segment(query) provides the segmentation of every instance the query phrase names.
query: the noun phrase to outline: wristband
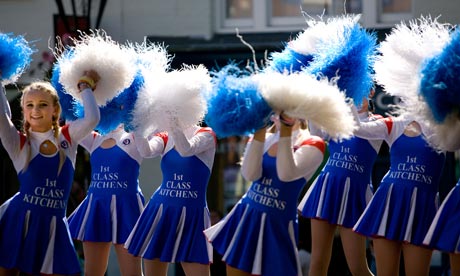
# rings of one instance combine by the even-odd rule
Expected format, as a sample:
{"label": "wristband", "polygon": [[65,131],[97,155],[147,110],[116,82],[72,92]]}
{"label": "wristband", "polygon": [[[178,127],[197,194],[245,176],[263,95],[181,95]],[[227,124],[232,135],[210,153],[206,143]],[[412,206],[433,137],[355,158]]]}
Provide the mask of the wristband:
{"label": "wristband", "polygon": [[93,91],[95,87],[95,85],[96,85],[94,80],[91,78],[86,76],[82,76],[79,80],[78,83],[78,87],[79,87],[81,83],[86,83]]}

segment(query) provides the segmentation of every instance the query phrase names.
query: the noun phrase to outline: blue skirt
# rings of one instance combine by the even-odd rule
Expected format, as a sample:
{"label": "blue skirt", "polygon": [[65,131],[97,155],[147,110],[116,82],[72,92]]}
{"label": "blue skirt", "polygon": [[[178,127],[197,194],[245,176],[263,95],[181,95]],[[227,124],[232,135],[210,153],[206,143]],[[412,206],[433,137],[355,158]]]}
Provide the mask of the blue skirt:
{"label": "blue skirt", "polygon": [[124,244],[133,228],[143,209],[144,203],[144,196],[140,193],[122,195],[108,194],[94,194],[90,193],[69,217],[69,225],[71,236],[75,239],[82,241],[99,242],[111,242],[115,244]]}
{"label": "blue skirt", "polygon": [[430,247],[444,252],[460,254],[460,180],[455,187],[451,190],[443,202],[435,217],[431,226],[424,240],[424,244]]}
{"label": "blue skirt", "polygon": [[366,236],[373,237],[382,237],[393,241],[404,242],[419,246],[423,246],[423,241],[437,210],[437,198],[436,193],[424,188],[411,185],[397,184],[381,183],[375,194],[361,217],[355,225],[354,230]]}
{"label": "blue skirt", "polygon": [[0,266],[8,269],[15,268],[30,275],[51,274],[56,274],[71,275],[80,274],[80,264],[70,236],[66,218],[64,217],[33,209],[29,209],[22,203],[21,194],[17,193],[16,195],[0,206]]}
{"label": "blue skirt", "polygon": [[223,256],[222,260],[231,266],[255,275],[281,275],[290,276],[301,275],[300,264],[296,245],[297,239],[297,223],[293,220],[288,220],[278,216],[274,216],[264,212],[247,204],[239,202],[225,218],[204,232],[208,239],[212,244],[215,250]]}
{"label": "blue skirt", "polygon": [[367,182],[355,183],[349,177],[345,177],[328,173],[321,173],[309,189],[298,206],[302,216],[309,218],[324,220],[333,225],[339,225],[348,228],[352,228],[364,211],[373,194],[371,185]]}
{"label": "blue skirt", "polygon": [[212,247],[206,240],[203,231],[210,226],[209,210],[205,207],[188,207],[176,205],[169,205],[155,202],[151,199],[142,213],[134,228],[125,244],[125,248],[132,254],[149,260],[158,259],[163,262],[189,262],[205,264],[210,264],[212,261]]}

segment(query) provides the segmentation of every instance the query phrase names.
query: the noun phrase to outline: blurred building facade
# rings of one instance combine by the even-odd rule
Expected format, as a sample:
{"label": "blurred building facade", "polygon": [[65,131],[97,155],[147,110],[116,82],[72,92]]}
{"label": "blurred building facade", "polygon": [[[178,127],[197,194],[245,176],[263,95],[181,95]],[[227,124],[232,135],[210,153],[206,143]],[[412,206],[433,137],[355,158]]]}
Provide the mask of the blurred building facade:
{"label": "blurred building facade", "polygon": [[[360,21],[364,27],[377,33],[379,39],[384,39],[385,35],[395,24],[424,16],[438,17],[438,21],[453,24],[460,24],[460,7],[457,0],[265,0],[99,0],[71,0],[67,1],[31,0],[0,0],[0,32],[22,35],[38,49],[34,54],[32,64],[20,79],[18,85],[7,87],[9,97],[13,105],[21,85],[37,79],[47,78],[53,62],[53,51],[57,35],[61,40],[76,34],[77,29],[103,29],[116,41],[122,43],[147,41],[164,44],[173,57],[172,67],[177,68],[184,64],[204,64],[211,70],[218,68],[231,60],[239,62],[255,61],[261,64],[269,52],[282,49],[283,45],[306,27],[305,18],[324,18],[345,13],[361,14]],[[249,185],[241,176],[238,165],[243,153],[246,137],[231,137],[219,140],[215,164],[208,190],[208,201],[210,209],[221,211],[224,215],[243,194]],[[161,182],[158,158],[143,163],[140,181],[145,197],[148,199]],[[6,153],[2,152],[1,158],[0,195],[1,203],[14,193],[17,188]],[[388,105],[396,103],[381,91],[378,91],[375,101],[377,112],[383,114],[388,110]],[[380,174],[386,170],[387,157],[383,154],[376,164],[376,171]],[[254,52],[237,37],[237,33],[253,48]],[[16,107],[16,117],[20,111]],[[378,175],[376,180],[383,175]]]}

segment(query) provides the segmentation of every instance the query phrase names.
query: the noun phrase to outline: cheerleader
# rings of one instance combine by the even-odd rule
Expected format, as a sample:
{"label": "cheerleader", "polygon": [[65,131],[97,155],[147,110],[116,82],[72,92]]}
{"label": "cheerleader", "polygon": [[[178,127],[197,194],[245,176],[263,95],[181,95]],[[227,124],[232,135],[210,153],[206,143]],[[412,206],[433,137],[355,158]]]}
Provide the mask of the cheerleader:
{"label": "cheerleader", "polygon": [[187,276],[202,275],[209,275],[210,269],[209,265],[212,261],[212,248],[207,242],[203,233],[204,229],[210,227],[210,219],[206,199],[206,191],[212,168],[216,149],[216,137],[212,129],[206,127],[192,126],[183,130],[179,127],[157,134],[154,138],[162,144],[158,153],[161,155],[161,167],[163,179],[161,185],[154,193],[139,218],[126,242],[125,246],[132,255],[144,258],[145,275],[167,275],[168,263],[181,263],[183,269]]}
{"label": "cheerleader", "polygon": [[[312,243],[312,251],[310,269],[310,275],[327,275],[332,252],[333,241],[335,233],[338,227],[349,269],[353,275],[372,275],[367,264],[366,253],[366,237],[356,234],[352,228],[359,218],[373,194],[371,179],[372,168],[383,140],[368,140],[357,137],[338,141],[330,140],[328,144],[330,155],[323,169],[298,206],[302,216],[311,219]],[[374,120],[378,117],[369,112],[368,100],[365,98],[358,115],[360,121],[365,122]],[[311,124],[312,128],[309,130],[313,133],[322,133]],[[371,98],[373,93],[372,89]]]}
{"label": "cheerleader", "polygon": [[364,212],[354,227],[355,231],[368,237],[374,238],[373,242],[377,268],[377,275],[398,275],[401,252],[404,257],[406,275],[428,275],[432,251],[423,245],[423,241],[437,210],[437,195],[439,182],[445,159],[445,154],[434,149],[427,143],[426,137],[431,135],[431,131],[421,124],[409,118],[400,117],[390,117],[372,122],[360,123],[360,128],[355,132],[356,136],[368,139],[384,139],[390,147],[390,167]]}
{"label": "cheerleader", "polygon": [[[458,94],[458,76],[457,69],[460,62],[458,53],[458,49],[460,44],[460,32],[458,29],[451,33],[451,40],[446,45],[440,55],[433,60],[432,64],[428,64],[425,69],[425,75],[426,81],[422,91],[423,99],[422,106],[425,106],[425,111],[420,113],[425,115],[423,119],[430,123],[435,129],[435,134],[430,140],[433,144],[441,149],[449,151],[458,151],[460,148],[460,123],[459,108],[460,104]],[[423,243],[431,247],[449,254],[451,275],[460,275],[460,228],[458,223],[460,212],[460,180],[448,194],[440,207]],[[439,74],[438,72],[452,72]]]}
{"label": "cheerleader", "polygon": [[[24,88],[21,103],[24,119],[23,132],[18,132],[9,117],[4,113],[0,114],[0,138],[13,163],[18,175],[21,190],[0,207],[0,275],[16,275],[19,271],[32,275],[51,274],[80,275],[80,265],[69,233],[66,217],[66,209],[72,183],[78,143],[96,126],[99,120],[99,112],[93,92],[99,79],[97,72],[90,71],[81,77],[78,86],[84,107],[85,117],[60,127],[58,123],[61,110],[56,90],[47,82],[34,82]],[[5,95],[1,90],[0,95],[1,106],[8,104]]]}
{"label": "cheerleader", "polygon": [[223,260],[227,265],[227,275],[302,275],[301,269],[297,251],[297,240],[298,236],[296,207],[299,194],[309,178],[313,175],[323,160],[325,145],[324,141],[318,137],[310,135],[307,129],[300,129],[300,121],[291,119],[282,115],[279,120],[275,116],[275,134],[263,128],[256,131],[246,146],[242,167],[242,174],[245,179],[253,182],[249,189],[228,215],[215,225],[205,231],[206,236],[216,250],[223,256]]}
{"label": "cheerleader", "polygon": [[142,275],[141,259],[129,254],[123,246],[144,207],[145,200],[139,185],[138,179],[140,170],[140,166],[144,158],[153,157],[153,153],[161,151],[162,144],[152,138],[151,144],[147,139],[125,131],[122,124],[118,128],[105,135],[95,132],[87,136],[80,144],[90,153],[91,175],[91,181],[86,198],[69,217],[69,227],[72,238],[82,241],[85,259],[84,268],[85,274],[98,275],[104,275],[107,268],[111,243],[114,245],[122,275]]}

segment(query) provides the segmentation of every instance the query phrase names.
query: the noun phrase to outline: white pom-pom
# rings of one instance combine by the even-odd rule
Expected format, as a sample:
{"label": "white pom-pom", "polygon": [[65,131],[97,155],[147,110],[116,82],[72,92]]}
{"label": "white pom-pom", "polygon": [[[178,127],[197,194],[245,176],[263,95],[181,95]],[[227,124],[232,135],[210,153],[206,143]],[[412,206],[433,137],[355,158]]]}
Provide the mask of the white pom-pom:
{"label": "white pom-pom", "polygon": [[[342,16],[329,18],[327,21],[311,19],[307,21],[308,27],[300,33],[298,34],[296,38],[288,43],[289,47],[296,52],[306,55],[310,55],[315,54],[319,51],[318,46],[319,43],[326,40],[330,41],[332,39],[344,39],[344,30],[352,27],[359,19],[361,15],[344,15]],[[330,45],[335,45],[332,41]]]}
{"label": "white pom-pom", "polygon": [[140,67],[153,72],[157,71],[161,71],[165,72],[170,69],[171,57],[168,53],[164,45],[157,44],[153,43],[148,43],[145,41],[142,43],[127,43],[126,47],[137,53],[137,63]]}
{"label": "white pom-pom", "polygon": [[428,137],[429,141],[434,148],[445,151],[452,151],[452,152],[460,150],[460,138],[459,140],[460,132],[460,124],[459,113],[455,112],[446,116],[445,121],[441,124],[435,123],[434,120],[428,123],[432,129],[434,134]]}
{"label": "white pom-pom", "polygon": [[145,84],[143,89],[139,93],[133,117],[135,123],[133,124],[136,131],[146,136],[150,134],[154,131],[170,130],[176,128],[185,129],[198,124],[202,121],[206,110],[206,103],[204,95],[208,92],[210,88],[211,80],[208,71],[203,65],[195,67],[185,67],[181,70],[145,75]]}
{"label": "white pom-pom", "polygon": [[96,71],[100,77],[94,93],[96,101],[100,106],[104,106],[107,102],[127,88],[132,82],[136,73],[135,60],[136,54],[126,48],[122,47],[102,31],[94,31],[88,35],[82,34],[79,38],[74,40],[75,45],[71,48],[73,52],[70,58],[59,59],[61,73],[59,81],[64,87],[66,92],[70,94],[77,99],[81,98],[77,85],[78,81],[85,71],[92,70]]}
{"label": "white pom-pom", "polygon": [[337,86],[332,84],[325,79],[319,81],[313,76],[305,73],[285,74],[271,72],[256,75],[255,77],[262,95],[269,105],[276,111],[284,111],[287,115],[292,117],[311,121],[322,128],[334,139],[345,139],[351,137],[356,127],[355,121],[351,111],[343,93],[341,93]]}
{"label": "white pom-pom", "polygon": [[378,48],[381,55],[377,55],[374,67],[375,71],[375,76],[377,83],[383,86],[384,90],[391,95],[399,97],[406,103],[411,103],[417,101],[421,77],[421,71],[423,62],[441,52],[445,44],[449,39],[449,27],[429,18],[421,18],[417,21],[412,21],[407,25],[403,23],[395,27],[390,35],[388,35]]}

